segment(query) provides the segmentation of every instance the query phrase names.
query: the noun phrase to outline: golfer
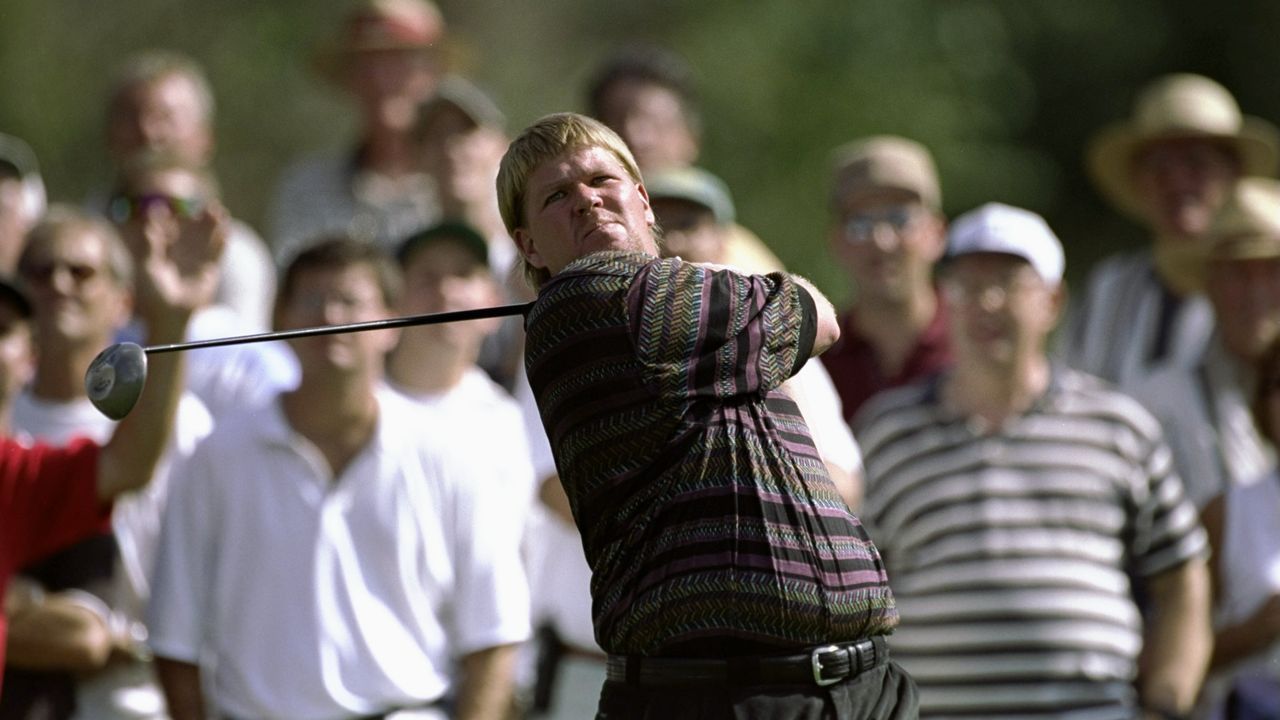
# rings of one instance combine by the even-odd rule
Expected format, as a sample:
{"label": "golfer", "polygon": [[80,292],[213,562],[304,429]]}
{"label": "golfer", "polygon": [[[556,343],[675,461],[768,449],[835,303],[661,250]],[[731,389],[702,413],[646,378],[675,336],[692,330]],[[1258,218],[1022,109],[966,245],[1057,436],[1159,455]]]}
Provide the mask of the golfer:
{"label": "golfer", "polygon": [[878,550],[836,492],[794,402],[777,388],[809,359],[831,345],[840,335],[833,307],[806,281],[784,273],[756,276],[659,257],[657,227],[636,163],[620,138],[600,123],[576,114],[555,114],[537,121],[509,146],[496,181],[501,212],[539,296],[527,320],[527,371],[593,573],[592,590],[596,639],[610,657],[598,718],[903,718],[916,716],[915,685],[888,657],[884,637],[898,620]]}

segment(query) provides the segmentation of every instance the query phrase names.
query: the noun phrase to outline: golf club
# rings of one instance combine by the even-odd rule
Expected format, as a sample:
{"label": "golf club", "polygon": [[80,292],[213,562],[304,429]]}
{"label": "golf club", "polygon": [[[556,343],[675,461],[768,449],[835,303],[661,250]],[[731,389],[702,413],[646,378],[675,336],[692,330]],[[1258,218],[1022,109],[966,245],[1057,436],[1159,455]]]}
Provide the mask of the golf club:
{"label": "golf club", "polygon": [[315,327],[143,347],[129,342],[113,344],[97,355],[86,372],[85,385],[89,399],[98,410],[113,420],[120,420],[132,410],[140,395],[146,380],[148,355],[215,347],[364,331],[379,330],[527,314],[533,303],[529,302],[468,310],[417,315],[354,323]]}

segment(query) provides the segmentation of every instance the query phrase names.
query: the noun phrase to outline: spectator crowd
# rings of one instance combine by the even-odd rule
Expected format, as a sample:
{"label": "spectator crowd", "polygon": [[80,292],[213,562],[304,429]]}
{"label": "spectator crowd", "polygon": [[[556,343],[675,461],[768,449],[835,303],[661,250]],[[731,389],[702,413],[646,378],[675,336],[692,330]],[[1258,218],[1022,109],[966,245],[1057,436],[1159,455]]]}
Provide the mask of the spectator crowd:
{"label": "spectator crowd", "polygon": [[[215,94],[199,63],[174,50],[124,57],[107,95],[103,143],[115,180],[84,198],[48,199],[35,152],[19,138],[0,133],[0,545],[0,720],[104,719],[593,718],[610,663],[599,616],[629,610],[601,577],[626,577],[626,548],[603,548],[595,581],[587,552],[605,536],[567,495],[525,365],[524,318],[500,318],[198,350],[157,365],[142,404],[118,424],[95,411],[82,380],[92,358],[112,342],[174,342],[529,302],[546,279],[507,231],[495,182],[512,134],[500,104],[470,80],[450,73],[438,48],[449,26],[429,0],[360,0],[312,59],[314,72],[343,91],[360,118],[354,144],[296,161],[283,172],[261,234],[223,204],[213,169]],[[827,185],[811,189],[828,207],[827,253],[854,290],[831,349],[797,366],[785,384],[832,484],[809,490],[859,517],[882,557],[897,616],[887,649],[919,688],[919,715],[932,718],[1280,718],[1280,179],[1280,130],[1243,112],[1229,90],[1209,77],[1172,73],[1135,88],[1131,112],[1096,134],[1081,154],[1099,194],[1150,236],[1146,248],[1104,260],[1068,293],[1063,238],[1036,212],[992,201],[948,219],[943,210],[945,184],[924,144],[894,134],[855,138],[831,151]],[[739,223],[730,187],[698,162],[701,144],[717,127],[700,115],[690,69],[669,49],[633,45],[603,59],[584,95],[584,112],[614,130],[634,155],[665,256],[749,275],[786,276],[772,245],[808,238],[761,238]]]}

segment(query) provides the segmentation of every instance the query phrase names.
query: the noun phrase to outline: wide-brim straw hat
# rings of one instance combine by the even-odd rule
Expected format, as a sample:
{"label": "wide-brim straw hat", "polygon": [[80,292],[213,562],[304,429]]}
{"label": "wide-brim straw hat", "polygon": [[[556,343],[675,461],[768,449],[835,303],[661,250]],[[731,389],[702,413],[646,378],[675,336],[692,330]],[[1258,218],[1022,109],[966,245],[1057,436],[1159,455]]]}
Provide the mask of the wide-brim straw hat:
{"label": "wide-brim straw hat", "polygon": [[313,69],[327,80],[340,83],[351,56],[366,52],[403,50],[427,52],[437,45],[444,36],[445,26],[444,19],[437,6],[428,0],[360,0],[348,13],[341,30],[337,35],[321,45],[312,58]]}
{"label": "wide-brim straw hat", "polygon": [[1241,175],[1269,176],[1274,174],[1280,154],[1280,133],[1273,124],[1261,119],[1243,115],[1234,97],[1219,83],[1204,76],[1180,73],[1162,77],[1147,85],[1135,99],[1132,115],[1128,120],[1111,125],[1099,132],[1089,144],[1087,155],[1088,168],[1100,192],[1121,211],[1141,220],[1145,220],[1142,202],[1133,183],[1132,166],[1137,153],[1150,143],[1163,140],[1206,139],[1216,141],[1232,149],[1240,163]]}

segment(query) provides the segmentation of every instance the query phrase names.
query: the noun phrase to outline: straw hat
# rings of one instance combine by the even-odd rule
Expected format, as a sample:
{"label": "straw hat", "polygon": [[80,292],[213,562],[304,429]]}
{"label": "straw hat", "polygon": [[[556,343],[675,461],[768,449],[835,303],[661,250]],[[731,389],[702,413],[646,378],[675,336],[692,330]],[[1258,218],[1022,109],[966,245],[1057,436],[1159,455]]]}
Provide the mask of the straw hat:
{"label": "straw hat", "polygon": [[1190,74],[1171,74],[1155,80],[1143,89],[1134,102],[1132,116],[1127,120],[1104,128],[1090,143],[1087,156],[1088,168],[1101,193],[1120,210],[1139,219],[1143,218],[1141,202],[1132,183],[1131,168],[1136,154],[1144,145],[1156,141],[1182,139],[1206,139],[1219,141],[1231,147],[1240,161],[1242,175],[1274,175],[1280,148],[1280,134],[1274,126],[1263,120],[1243,115],[1234,97],[1220,84],[1206,77]]}
{"label": "straw hat", "polygon": [[1206,235],[1212,242],[1212,257],[1216,259],[1248,259],[1280,257],[1280,180],[1261,177],[1242,178],[1236,185],[1227,201],[1215,216]]}
{"label": "straw hat", "polygon": [[436,5],[429,0],[360,0],[350,10],[339,33],[321,46],[313,59],[313,66],[320,75],[332,81],[340,82],[344,69],[351,55],[364,52],[394,50],[428,50],[444,36],[445,25],[443,17]]}

